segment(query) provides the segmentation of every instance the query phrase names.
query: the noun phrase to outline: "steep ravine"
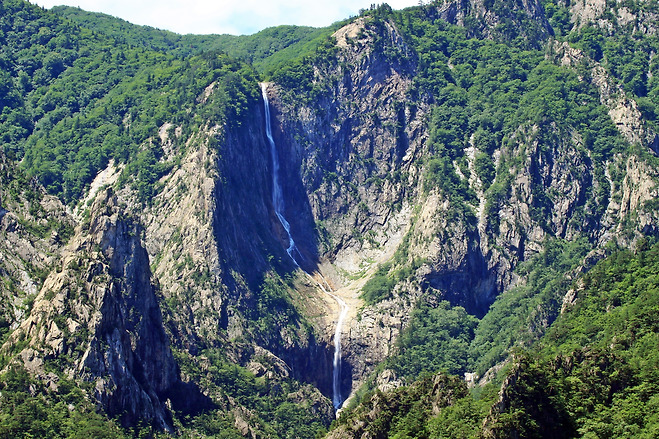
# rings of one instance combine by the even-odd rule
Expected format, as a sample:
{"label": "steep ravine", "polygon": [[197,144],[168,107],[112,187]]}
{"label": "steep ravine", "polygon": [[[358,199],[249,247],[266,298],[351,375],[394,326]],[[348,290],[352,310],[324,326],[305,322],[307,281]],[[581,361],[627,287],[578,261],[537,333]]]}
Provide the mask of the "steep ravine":
{"label": "steep ravine", "polygon": [[300,267],[310,279],[316,282],[319,289],[325,294],[335,300],[339,307],[339,312],[336,320],[333,341],[334,351],[332,363],[332,399],[335,410],[340,409],[344,400],[341,395],[341,384],[340,379],[342,366],[341,361],[341,342],[343,321],[349,309],[345,301],[340,297],[334,294],[320,273],[318,275],[320,279],[316,280],[312,274],[302,267],[309,266],[298,249],[291,233],[291,227],[284,214],[285,201],[283,197],[280,177],[279,155],[272,134],[270,108],[267,91],[268,84],[262,82],[261,87],[265,118],[265,132],[270,147],[272,175],[272,202],[275,213],[286,235],[288,241],[286,251],[296,266]]}
{"label": "steep ravine", "polygon": [[[314,65],[312,81],[318,91],[313,102],[295,98],[294,91],[280,84],[273,84],[269,93],[273,117],[273,135],[280,148],[281,169],[288,179],[281,182],[288,199],[302,203],[287,207],[291,212],[300,211],[302,216],[289,215],[293,227],[300,235],[299,243],[314,235],[308,224],[317,224],[319,260],[325,276],[357,306],[346,323],[344,386],[355,388],[382,360],[395,351],[395,341],[405,327],[417,299],[429,294],[463,307],[470,313],[482,317],[500,293],[525,280],[515,273],[517,265],[544,250],[547,240],[585,238],[595,246],[601,246],[613,239],[621,243],[641,235],[615,237],[614,232],[623,222],[638,221],[637,232],[652,230],[657,220],[651,212],[642,212],[644,203],[619,204],[619,200],[650,199],[657,186],[653,177],[643,177],[639,158],[615,155],[605,168],[623,170],[622,184],[613,180],[584,147],[579,134],[561,131],[556,124],[539,125],[529,120],[490,153],[503,191],[494,201],[475,171],[476,148],[473,135],[465,141],[464,154],[470,177],[463,177],[463,169],[454,161],[455,173],[465,179],[477,198],[470,205],[474,220],[454,214],[461,207],[439,191],[425,186],[427,171],[424,161],[433,156],[430,147],[430,104],[411,95],[412,80],[417,71],[413,56],[391,56],[411,52],[393,21],[377,22],[361,17],[336,32],[336,56]],[[366,308],[358,297],[360,289],[380,264],[394,259],[400,264],[415,267],[412,275],[400,283],[387,299]],[[623,136],[631,127],[616,118],[617,126]],[[611,195],[602,197],[602,188],[610,188]],[[552,141],[548,143],[541,136],[551,132]],[[314,221],[307,218],[308,206]],[[603,106],[611,103],[602,97]],[[552,209],[543,206],[551,201]]]}
{"label": "steep ravine", "polygon": [[[325,47],[325,59],[309,57],[310,91],[301,95],[291,84],[249,82],[244,91],[246,114],[238,122],[222,119],[161,121],[148,143],[162,150],[161,163],[172,167],[154,184],[154,198],[141,203],[130,183],[117,183],[120,172],[112,160],[100,174],[74,220],[62,205],[34,182],[18,200],[0,198],[1,274],[8,277],[3,299],[19,288],[25,293],[2,305],[2,325],[12,330],[0,352],[11,365],[18,364],[55,391],[64,376],[85,383],[87,395],[127,427],[146,422],[169,431],[173,426],[172,410],[185,415],[217,409],[245,436],[268,435],[259,416],[262,400],[239,394],[230,378],[249,383],[285,409],[307,410],[328,426],[335,412],[387,358],[398,353],[398,342],[420,300],[433,305],[445,300],[481,318],[501,295],[528,281],[519,266],[544,252],[550,242],[583,240],[591,249],[589,267],[615,245],[632,246],[644,235],[657,235],[658,168],[649,155],[658,138],[644,122],[638,105],[601,66],[567,44],[555,44],[543,55],[548,68],[585,69],[576,80],[588,83],[624,147],[600,159],[579,127],[563,127],[549,119],[522,120],[487,148],[493,174],[488,182],[477,171],[480,150],[476,133],[466,131],[440,179],[454,174],[464,198],[448,196],[430,174],[440,149],[431,125],[441,99],[418,91],[419,58],[394,19],[361,16],[337,31]],[[490,12],[483,1],[475,0],[426,5],[424,19],[472,25],[465,35],[502,40],[498,25],[510,18]],[[544,41],[552,34],[538,2],[516,2],[516,25],[534,20],[536,25],[512,36]],[[216,83],[210,83],[195,100],[200,114],[222,96]],[[373,380],[382,391],[400,386],[404,381],[387,369]],[[370,302],[361,293],[377,277],[392,281]],[[57,231],[77,227],[70,242]],[[0,157],[3,178],[13,172]],[[585,263],[572,272],[587,271]]]}
{"label": "steep ravine", "polygon": [[[295,267],[286,253],[288,238],[276,215],[272,200],[271,153],[267,143],[262,101],[255,98],[250,107],[249,119],[239,130],[210,124],[187,139],[162,137],[163,148],[173,156],[185,149],[180,165],[162,179],[163,188],[148,209],[136,212],[145,222],[145,245],[149,253],[154,273],[159,282],[167,305],[166,324],[176,347],[195,358],[204,350],[222,347],[229,360],[242,365],[256,368],[263,350],[292,377],[303,382],[312,383],[331,398],[332,337],[306,324],[307,315],[324,305],[321,292],[300,284],[301,292],[287,291],[292,297],[276,303],[287,304],[275,311],[266,309],[262,291],[268,280],[293,275]],[[271,315],[283,315],[268,327],[262,327],[259,322],[268,320]],[[126,190],[123,194],[130,207],[132,194]],[[170,136],[180,136],[182,129],[173,128]],[[268,370],[272,367],[266,362],[258,367]]]}

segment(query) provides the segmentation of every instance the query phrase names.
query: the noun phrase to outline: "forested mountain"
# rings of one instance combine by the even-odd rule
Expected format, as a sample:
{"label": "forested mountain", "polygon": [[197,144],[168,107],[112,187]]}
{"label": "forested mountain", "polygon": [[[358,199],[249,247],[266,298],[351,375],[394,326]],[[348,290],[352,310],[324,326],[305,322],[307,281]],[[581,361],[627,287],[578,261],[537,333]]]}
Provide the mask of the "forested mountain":
{"label": "forested mountain", "polygon": [[21,0],[3,0],[0,7],[0,234],[0,437],[398,437],[402,438],[477,437],[657,437],[659,426],[658,190],[659,174],[657,28],[659,8],[653,1],[602,2],[441,0],[396,12],[384,3],[324,30],[284,26],[241,37],[179,35],[72,8],[42,9]]}
{"label": "forested mountain", "polygon": [[215,50],[220,50],[237,59],[247,62],[260,72],[268,73],[283,63],[310,53],[325,39],[342,25],[338,23],[326,28],[318,28],[284,25],[265,29],[255,34],[247,36],[221,35],[182,35],[145,26],[138,26],[105,14],[88,12],[81,9],[63,6],[58,6],[51,9],[55,13],[80,25],[113,37],[129,45],[168,53],[183,57]]}

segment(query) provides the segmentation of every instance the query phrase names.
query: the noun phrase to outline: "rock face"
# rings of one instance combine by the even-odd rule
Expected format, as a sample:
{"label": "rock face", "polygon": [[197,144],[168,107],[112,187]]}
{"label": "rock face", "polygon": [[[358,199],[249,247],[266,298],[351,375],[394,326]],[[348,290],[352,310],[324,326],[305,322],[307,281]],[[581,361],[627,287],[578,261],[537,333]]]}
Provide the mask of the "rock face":
{"label": "rock face", "polygon": [[[423,103],[420,108],[406,106],[414,68],[404,57],[390,56],[374,48],[374,39],[382,32],[387,45],[402,56],[409,52],[395,27],[389,21],[377,29],[358,20],[336,33],[340,61],[327,66],[319,66],[317,74],[319,82],[333,81],[335,85],[310,105],[301,105],[288,95],[281,95],[282,89],[274,88],[271,100],[276,120],[273,129],[280,151],[283,174],[287,176],[283,189],[294,204],[288,208],[292,214],[301,211],[302,215],[291,215],[294,230],[304,231],[296,241],[312,249],[307,252],[335,256],[352,248],[368,245],[368,241],[383,243],[394,231],[389,229],[408,192],[414,193],[418,170],[413,160],[421,154],[426,134],[423,129],[423,121],[427,108]],[[322,225],[319,235],[314,236],[314,220]]]}
{"label": "rock face", "polygon": [[503,6],[493,1],[481,0],[451,0],[437,3],[435,14],[444,21],[465,27],[473,37],[494,39],[504,41],[512,41],[517,38],[522,38],[527,46],[534,47],[540,47],[549,37],[553,35],[553,31],[547,20],[541,3],[536,0],[517,0],[508,2]]}
{"label": "rock face", "polygon": [[[289,199],[303,200],[288,209],[303,213],[294,218],[297,244],[338,269],[325,271],[339,290],[373,273],[368,269],[396,255],[397,263],[415,267],[413,276],[389,300],[361,309],[344,331],[345,359],[343,386],[356,385],[380,362],[395,350],[394,341],[407,322],[415,300],[427,293],[464,307],[471,313],[481,317],[499,294],[522,280],[513,272],[519,263],[540,252],[549,237],[571,240],[582,236],[599,246],[615,238],[622,242],[635,236],[616,238],[613,231],[632,218],[638,233],[655,230],[658,218],[644,207],[657,189],[656,178],[644,173],[653,171],[631,158],[616,155],[602,167],[584,147],[584,140],[576,133],[563,132],[553,123],[527,123],[494,149],[492,155],[498,174],[495,187],[488,189],[475,172],[476,150],[473,137],[463,145],[469,177],[454,163],[455,171],[477,195],[471,206],[476,218],[454,215],[459,206],[436,190],[424,190],[426,168],[421,157],[429,158],[429,105],[412,94],[412,79],[417,69],[406,43],[392,21],[360,18],[336,32],[336,59],[317,63],[311,81],[319,91],[312,103],[296,98],[291,86],[275,84],[270,93],[276,121],[274,125]],[[634,102],[615,90],[607,78],[593,74],[592,80],[621,135],[630,142],[651,145],[654,135],[644,128]],[[448,2],[436,7],[444,19],[467,26],[465,17],[487,14],[487,7],[471,2]],[[554,52],[556,63],[570,63],[580,55],[564,48]],[[517,6],[531,17],[545,17],[539,4],[524,3]],[[545,19],[534,19],[545,36],[551,33]],[[552,142],[541,140],[549,132]]]}
{"label": "rock face", "polygon": [[[581,135],[540,120],[522,124],[488,151],[498,174],[493,182],[483,182],[476,171],[478,152],[473,135],[462,140],[464,163],[448,165],[475,196],[462,204],[426,183],[433,153],[430,143],[431,97],[419,95],[414,80],[419,68],[414,54],[393,20],[361,17],[335,32],[327,58],[312,65],[311,92],[302,97],[291,84],[268,83],[267,91],[272,107],[274,137],[280,158],[286,217],[303,259],[304,275],[286,253],[287,236],[272,207],[272,163],[264,132],[263,104],[255,94],[249,100],[249,116],[239,128],[211,120],[191,128],[164,122],[153,139],[174,168],[157,183],[159,191],[147,206],[137,203],[133,189],[98,190],[87,220],[83,218],[69,244],[54,223],[70,227],[75,223],[58,200],[45,196],[37,184],[29,187],[40,196],[10,196],[11,174],[15,172],[0,155],[0,274],[12,282],[1,285],[0,330],[15,329],[1,350],[56,389],[59,377],[49,371],[52,364],[68,376],[93,384],[90,392],[111,415],[119,415],[126,426],[145,420],[167,430],[171,425],[167,406],[184,411],[206,401],[190,382],[183,382],[171,348],[201,369],[207,366],[204,351],[214,349],[260,378],[292,378],[312,384],[326,396],[331,396],[335,309],[312,280],[321,279],[350,302],[351,312],[342,331],[343,359],[341,390],[345,397],[387,357],[396,352],[396,340],[406,327],[417,301],[427,296],[462,306],[470,313],[481,317],[499,294],[522,281],[513,271],[523,261],[543,250],[548,237],[569,240],[584,236],[595,248],[616,240],[627,245],[643,234],[656,233],[659,217],[652,204],[659,194],[657,170],[636,155],[614,154],[602,164],[589,152]],[[430,20],[443,20],[466,27],[468,35],[536,47],[553,35],[539,1],[513,0],[507,10],[481,0],[454,0],[426,5],[421,12]],[[590,84],[596,87],[612,121],[627,142],[656,149],[657,137],[644,123],[638,107],[595,61],[587,65]],[[366,306],[359,296],[366,282],[384,265],[405,270],[385,300]],[[583,65],[586,55],[566,44],[554,43],[547,52],[547,60],[568,68]],[[576,2],[572,15],[585,22],[603,15],[604,2]],[[318,415],[327,418],[331,407],[316,390],[289,395],[290,400],[312,399]],[[255,435],[248,410],[227,398],[241,433]],[[401,384],[388,370],[375,380],[385,390]],[[645,22],[617,8],[621,21],[643,27]],[[196,101],[211,102],[217,87],[210,83]],[[374,399],[368,421],[376,420],[381,400]],[[444,377],[431,382],[431,390],[442,388]],[[23,300],[36,295],[32,308]],[[540,134],[551,135],[552,142],[543,142]]]}
{"label": "rock face", "polygon": [[656,35],[658,29],[657,24],[657,18],[659,18],[659,12],[651,2],[641,1],[634,5],[627,4],[623,2],[607,2],[603,0],[585,0],[574,2],[566,2],[566,6],[569,7],[571,21],[576,29],[590,24],[598,27],[610,34],[617,29],[624,29],[632,33],[640,32],[649,35]]}
{"label": "rock face", "polygon": [[56,197],[46,195],[44,190],[36,181],[28,179],[26,175],[5,157],[4,153],[0,150],[0,276],[3,281],[0,285],[0,331],[15,329],[24,318],[30,302],[34,299],[48,271],[57,260],[57,251],[72,229],[75,222],[66,212],[64,207]]}
{"label": "rock face", "polygon": [[[153,262],[155,276],[168,305],[167,327],[172,329],[173,344],[195,357],[204,349],[223,346],[231,359],[247,367],[259,350],[286,364],[283,369],[294,378],[316,385],[327,396],[331,396],[331,358],[330,335],[306,324],[307,303],[323,293],[312,287],[305,290],[305,294],[279,308],[265,308],[262,291],[274,268],[283,273],[292,273],[295,266],[286,253],[287,239],[271,205],[272,177],[269,148],[264,137],[263,103],[255,100],[250,109],[251,119],[242,130],[217,126],[207,127],[186,140],[187,149],[180,166],[162,180],[163,188],[149,209],[133,211],[145,225],[145,245]],[[265,327],[257,322],[273,314],[286,315],[276,325]],[[130,190],[120,194],[131,205]],[[235,343],[231,340],[243,340],[247,342]]]}
{"label": "rock face", "polygon": [[[45,365],[54,362],[70,378],[81,378],[94,384],[93,394],[111,416],[120,416],[123,425],[133,425],[139,420],[153,422],[161,428],[168,428],[170,421],[164,402],[179,382],[177,368],[163,327],[156,286],[151,279],[148,256],[140,241],[141,230],[134,221],[124,218],[115,196],[109,190],[97,198],[92,208],[89,224],[80,226],[71,242],[62,252],[61,267],[49,275],[39,293],[29,316],[11,336],[2,349],[9,353],[22,340],[29,340],[28,346],[20,352],[18,357],[33,374],[46,378]],[[52,386],[58,386],[56,376]]]}

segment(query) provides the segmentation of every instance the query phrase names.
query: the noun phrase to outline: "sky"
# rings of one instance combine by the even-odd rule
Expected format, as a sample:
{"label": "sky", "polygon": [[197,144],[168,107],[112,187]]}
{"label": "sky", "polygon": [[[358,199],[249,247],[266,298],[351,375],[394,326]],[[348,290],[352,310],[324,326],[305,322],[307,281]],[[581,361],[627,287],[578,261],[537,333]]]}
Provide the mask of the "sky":
{"label": "sky", "polygon": [[[284,24],[322,27],[352,16],[358,15],[360,9],[367,8],[372,4],[380,4],[384,1],[364,0],[31,0],[32,3],[48,8],[63,4],[94,12],[101,12],[121,18],[135,24],[146,25],[183,34],[229,34],[240,35],[251,34],[268,27]],[[419,4],[419,0],[386,0],[393,9],[398,9]]]}

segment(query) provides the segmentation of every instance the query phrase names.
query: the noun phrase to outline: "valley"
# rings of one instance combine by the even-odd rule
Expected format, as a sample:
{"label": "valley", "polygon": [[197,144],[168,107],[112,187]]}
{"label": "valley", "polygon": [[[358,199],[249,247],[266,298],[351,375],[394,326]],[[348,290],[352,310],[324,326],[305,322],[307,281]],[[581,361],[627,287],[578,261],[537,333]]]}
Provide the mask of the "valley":
{"label": "valley", "polygon": [[283,25],[248,36],[179,35],[72,8],[45,10],[22,0],[3,0],[0,9],[0,274],[0,437],[368,438],[655,437],[659,423],[658,355],[659,107],[657,8],[653,1],[607,2],[439,0],[398,11],[382,3],[322,30]]}

